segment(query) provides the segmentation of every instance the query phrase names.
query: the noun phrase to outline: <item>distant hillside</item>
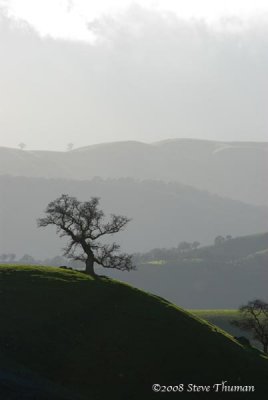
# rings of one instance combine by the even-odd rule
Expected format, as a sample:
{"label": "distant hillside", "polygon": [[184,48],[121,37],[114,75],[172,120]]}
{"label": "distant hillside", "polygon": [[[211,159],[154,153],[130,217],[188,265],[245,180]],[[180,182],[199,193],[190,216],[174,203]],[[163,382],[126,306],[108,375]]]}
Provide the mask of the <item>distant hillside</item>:
{"label": "distant hillside", "polygon": [[141,182],[130,179],[104,180],[97,178],[90,181],[82,181],[62,179],[27,178],[0,176],[0,253],[16,253],[19,257],[28,252],[36,258],[45,258],[59,255],[64,244],[62,240],[58,238],[54,228],[43,230],[36,228],[36,219],[41,217],[47,204],[63,193],[77,196],[81,200],[86,200],[93,196],[101,196],[101,201],[100,205],[107,214],[114,213],[125,215],[132,219],[126,230],[115,237],[122,245],[125,251],[134,252],[144,252],[156,247],[170,247],[177,246],[182,240],[191,241],[197,240],[204,245],[212,242],[217,235],[229,235],[236,236],[268,231],[268,208],[252,206],[217,196],[177,183],[165,183],[157,181],[145,181]]}
{"label": "distant hillside", "polygon": [[259,255],[264,255],[268,249],[268,233],[243,236],[233,238],[230,236],[224,237],[220,236],[216,237],[213,245],[205,246],[192,246],[190,242],[186,248],[181,248],[180,243],[176,248],[164,249],[165,248],[155,249],[136,257],[142,262],[154,261],[155,260],[170,261],[185,262],[191,260],[195,260],[211,262],[211,261],[219,263],[219,262],[234,263],[242,263]]}
{"label": "distant hillside", "polygon": [[[192,383],[212,385],[227,380],[229,385],[255,385],[255,392],[250,394],[250,398],[259,399],[267,394],[268,362],[257,350],[246,349],[225,333],[166,301],[115,281],[103,278],[95,280],[81,273],[46,267],[8,266],[0,266],[0,291],[1,295],[0,310],[1,319],[0,344],[6,359],[24,365],[40,376],[84,396],[88,399],[101,400],[105,398],[115,398],[119,400],[130,400],[155,398],[160,396],[152,392],[152,384],[175,385]],[[218,393],[217,399],[225,398],[225,394]]]}
{"label": "distant hillside", "polygon": [[267,272],[268,270],[268,232],[263,234],[245,236],[229,239],[231,240],[225,240],[212,246],[201,248],[186,255],[189,259],[194,258],[198,258],[207,261],[230,264],[234,266],[250,266],[253,268],[263,267],[264,269],[267,265]]}
{"label": "distant hillside", "polygon": [[149,144],[132,141],[100,144],[77,149],[67,152],[31,151],[6,148],[0,148],[0,174],[5,174],[34,177],[85,179],[90,179],[96,176],[107,178],[133,177],[139,179],[160,179],[164,181],[176,181],[237,200],[259,205],[268,205],[268,186],[266,182],[266,178],[268,167],[268,143],[240,142],[221,142],[185,139],[175,139]]}
{"label": "distant hillside", "polygon": [[268,250],[268,233],[259,234],[244,236],[228,239],[223,240],[220,237],[218,242],[212,246],[209,246],[202,249],[198,249],[192,253],[192,256],[200,257],[204,259],[209,257],[227,262],[234,261],[241,262],[247,257],[256,253]]}
{"label": "distant hillside", "polygon": [[[267,288],[268,260],[268,233],[263,234],[247,236],[226,240],[219,244],[211,246],[207,246],[194,250],[180,252],[178,248],[168,249],[157,249],[140,256],[140,265],[137,272],[125,275],[117,271],[106,272],[111,276],[130,283],[135,286],[167,298],[171,301],[187,308],[200,309],[223,308],[236,308],[252,299],[258,298],[268,301]],[[157,263],[157,260],[166,260],[166,263]]]}

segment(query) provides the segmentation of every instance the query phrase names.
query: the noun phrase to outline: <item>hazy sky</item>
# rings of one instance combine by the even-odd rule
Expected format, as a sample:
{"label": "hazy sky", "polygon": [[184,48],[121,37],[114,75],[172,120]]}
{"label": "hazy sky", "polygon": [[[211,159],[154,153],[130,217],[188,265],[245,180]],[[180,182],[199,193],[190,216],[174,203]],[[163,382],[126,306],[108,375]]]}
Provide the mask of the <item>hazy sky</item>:
{"label": "hazy sky", "polygon": [[174,137],[191,137],[220,140],[267,140],[268,118],[267,114],[268,94],[268,2],[263,0],[178,0],[152,1],[146,0],[133,2],[125,0],[111,1],[65,0],[0,0],[1,11],[0,22],[0,145],[15,147],[21,142],[25,142],[28,148],[65,149],[67,143],[73,142],[76,147],[99,142],[119,140],[141,140],[147,142]]}
{"label": "hazy sky", "polygon": [[110,15],[115,15],[123,12],[132,4],[136,4],[148,9],[153,9],[160,12],[167,11],[175,13],[177,16],[185,18],[203,18],[212,23],[224,16],[229,16],[236,15],[243,19],[258,15],[268,11],[268,4],[266,0],[137,0],[134,2],[130,0],[101,0],[95,1],[81,0],[0,0],[0,4],[6,5],[9,15],[24,19],[30,23],[43,35],[49,34],[55,37],[68,38],[84,40],[92,40],[92,35],[87,28],[87,22],[99,17],[103,14]]}

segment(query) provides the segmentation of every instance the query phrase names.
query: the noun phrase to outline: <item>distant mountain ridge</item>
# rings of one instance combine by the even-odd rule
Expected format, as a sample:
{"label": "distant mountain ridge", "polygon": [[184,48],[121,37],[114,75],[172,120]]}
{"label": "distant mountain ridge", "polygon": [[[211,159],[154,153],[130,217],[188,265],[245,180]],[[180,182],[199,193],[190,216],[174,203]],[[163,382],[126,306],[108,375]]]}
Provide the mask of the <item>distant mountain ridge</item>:
{"label": "distant mountain ridge", "polygon": [[148,144],[136,141],[128,141],[105,143],[83,147],[66,152],[40,151],[30,151],[0,147],[0,175],[55,178],[65,178],[79,180],[91,179],[96,176],[104,178],[114,178],[131,177],[137,179],[156,179],[168,182],[172,181],[179,182],[229,198],[257,205],[268,205],[268,188],[266,175],[268,170],[268,142],[222,142],[191,139],[171,139]]}

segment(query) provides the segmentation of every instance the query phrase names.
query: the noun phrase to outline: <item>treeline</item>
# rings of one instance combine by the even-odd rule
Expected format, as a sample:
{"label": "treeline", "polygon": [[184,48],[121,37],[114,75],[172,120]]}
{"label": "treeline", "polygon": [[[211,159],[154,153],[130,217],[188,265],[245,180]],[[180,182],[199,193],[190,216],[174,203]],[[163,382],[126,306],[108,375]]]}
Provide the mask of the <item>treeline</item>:
{"label": "treeline", "polygon": [[[225,264],[238,265],[244,264],[251,265],[255,263],[263,265],[264,262],[268,261],[268,233],[263,234],[253,235],[234,238],[230,235],[224,236],[218,236],[214,239],[214,243],[209,246],[201,246],[200,242],[196,241],[191,242],[183,241],[179,243],[176,247],[168,248],[155,248],[147,252],[133,253],[133,260],[136,265],[149,264],[164,264],[173,263],[179,265],[199,264],[204,263],[207,265]],[[0,255],[0,263],[12,263],[36,265],[61,266],[62,265],[78,269],[84,269],[84,263],[77,261],[73,261],[59,255],[51,258],[37,259],[31,255],[26,254],[18,259],[14,253],[0,254]]]}
{"label": "treeline", "polygon": [[194,258],[208,256],[209,254],[208,250],[215,246],[218,247],[222,245],[233,238],[230,234],[225,237],[223,236],[217,236],[214,240],[214,244],[210,246],[200,247],[201,243],[198,241],[191,242],[183,241],[179,243],[177,247],[169,248],[155,248],[147,252],[143,253],[136,253],[134,257],[137,263],[160,262],[166,262],[181,261],[185,259]]}
{"label": "treeline", "polygon": [[[164,248],[155,248],[147,252],[143,253],[136,253],[132,255],[136,264],[158,260],[165,261],[173,261],[184,257],[190,252],[199,248],[201,243],[197,241],[191,242],[183,241],[178,244],[178,246],[170,249]],[[32,255],[26,254],[19,258],[18,259],[15,253],[2,253],[0,256],[0,262],[3,263],[29,264],[30,265],[39,265],[58,266],[65,265],[69,267],[74,267],[78,269],[84,268],[84,264],[81,262],[75,262],[70,260],[65,257],[59,255],[51,258],[41,259],[35,259]],[[221,238],[225,240],[222,236],[215,238],[215,244]]]}

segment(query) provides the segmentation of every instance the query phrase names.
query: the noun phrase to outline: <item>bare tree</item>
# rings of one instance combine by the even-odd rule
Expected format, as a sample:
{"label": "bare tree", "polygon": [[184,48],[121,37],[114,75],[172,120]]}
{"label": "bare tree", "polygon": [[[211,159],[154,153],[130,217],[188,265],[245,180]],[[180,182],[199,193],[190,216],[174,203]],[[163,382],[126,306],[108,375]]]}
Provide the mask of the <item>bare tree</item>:
{"label": "bare tree", "polygon": [[14,262],[16,258],[16,254],[14,253],[10,253],[9,256],[9,262]]}
{"label": "bare tree", "polygon": [[0,261],[4,262],[5,263],[8,257],[8,255],[4,253],[0,255]]}
{"label": "bare tree", "polygon": [[24,149],[26,146],[26,144],[22,142],[18,144],[18,145],[21,150],[25,150]]}
{"label": "bare tree", "polygon": [[64,256],[74,260],[79,260],[85,262],[86,266],[85,273],[95,276],[94,263],[107,268],[112,268],[129,271],[136,268],[132,263],[132,255],[118,253],[120,247],[117,243],[108,244],[102,243],[101,240],[105,235],[111,235],[120,231],[125,228],[130,219],[120,215],[111,215],[110,221],[105,221],[105,216],[102,210],[99,209],[99,198],[93,196],[90,201],[82,202],[78,201],[75,197],[71,197],[65,194],[48,204],[46,211],[46,217],[38,219],[38,227],[44,227],[54,224],[57,228],[57,233],[62,237],[67,236],[69,240],[64,250]]}
{"label": "bare tree", "polygon": [[184,241],[180,243],[179,243],[177,247],[180,252],[185,252],[191,250],[191,243]]}
{"label": "bare tree", "polygon": [[217,246],[219,246],[225,242],[225,238],[222,236],[220,235],[216,237],[214,241],[214,245]]}
{"label": "bare tree", "polygon": [[239,309],[241,316],[239,319],[230,321],[232,325],[233,325],[241,329],[252,333],[253,337],[260,342],[263,346],[263,351],[268,354],[268,303],[261,300],[256,299],[256,300],[251,301],[246,305],[241,306]]}
{"label": "bare tree", "polygon": [[195,240],[192,244],[192,249],[194,249],[194,250],[198,248],[200,246],[200,242],[196,241]]}
{"label": "bare tree", "polygon": [[70,143],[67,144],[67,151],[71,151],[74,147],[74,144],[70,142]]}

